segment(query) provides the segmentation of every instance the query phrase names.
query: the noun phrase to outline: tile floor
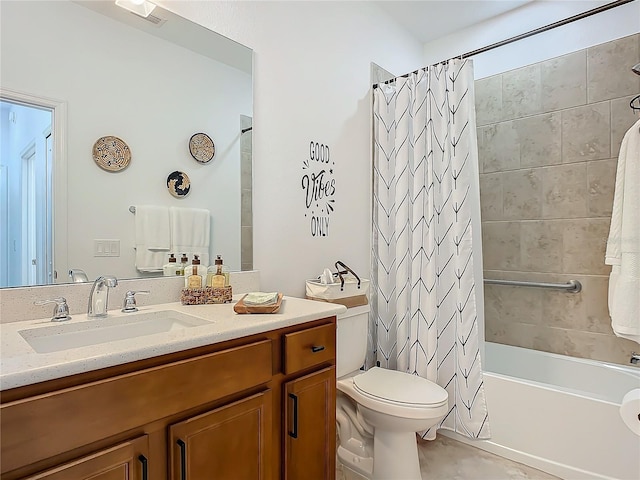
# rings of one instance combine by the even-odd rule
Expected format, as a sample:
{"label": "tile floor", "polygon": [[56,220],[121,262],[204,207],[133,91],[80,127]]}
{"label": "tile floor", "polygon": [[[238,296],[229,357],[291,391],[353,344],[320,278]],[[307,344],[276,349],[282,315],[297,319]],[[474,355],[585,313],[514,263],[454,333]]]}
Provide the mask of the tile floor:
{"label": "tile floor", "polygon": [[[558,477],[546,473],[516,462],[511,461],[441,435],[438,435],[435,441],[425,441],[419,440],[418,449],[422,476],[424,480],[558,480]],[[336,480],[360,480],[360,478],[347,473],[343,473],[339,466],[336,473]],[[401,479],[388,479],[392,480],[403,480]]]}

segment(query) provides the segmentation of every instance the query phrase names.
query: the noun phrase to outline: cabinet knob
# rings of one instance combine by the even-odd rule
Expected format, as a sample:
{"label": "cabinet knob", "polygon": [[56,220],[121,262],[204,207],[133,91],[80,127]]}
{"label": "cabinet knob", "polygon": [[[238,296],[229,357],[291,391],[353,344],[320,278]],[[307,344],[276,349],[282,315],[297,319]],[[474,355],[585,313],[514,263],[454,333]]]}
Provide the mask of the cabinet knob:
{"label": "cabinet knob", "polygon": [[319,346],[312,346],[311,349],[313,353],[316,353],[324,350],[325,348],[325,346],[321,345]]}

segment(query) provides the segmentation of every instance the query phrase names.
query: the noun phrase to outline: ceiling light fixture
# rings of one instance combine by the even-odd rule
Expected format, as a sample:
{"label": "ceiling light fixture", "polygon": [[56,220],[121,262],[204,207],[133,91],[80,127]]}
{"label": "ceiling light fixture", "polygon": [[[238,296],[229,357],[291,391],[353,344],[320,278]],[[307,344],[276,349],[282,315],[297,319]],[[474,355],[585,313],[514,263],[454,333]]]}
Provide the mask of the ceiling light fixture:
{"label": "ceiling light fixture", "polygon": [[115,0],[116,5],[142,17],[148,17],[154,9],[155,9],[156,5],[146,0]]}

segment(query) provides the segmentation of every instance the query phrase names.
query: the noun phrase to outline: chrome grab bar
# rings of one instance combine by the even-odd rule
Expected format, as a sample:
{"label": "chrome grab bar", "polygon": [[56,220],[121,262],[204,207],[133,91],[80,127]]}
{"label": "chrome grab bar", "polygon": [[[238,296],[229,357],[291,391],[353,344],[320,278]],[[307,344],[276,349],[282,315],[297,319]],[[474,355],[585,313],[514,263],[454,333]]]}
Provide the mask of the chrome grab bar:
{"label": "chrome grab bar", "polygon": [[539,282],[533,282],[510,280],[488,279],[484,279],[484,284],[531,287],[542,288],[557,289],[564,290],[570,293],[579,293],[582,289],[581,283],[577,280],[571,280],[564,284]]}

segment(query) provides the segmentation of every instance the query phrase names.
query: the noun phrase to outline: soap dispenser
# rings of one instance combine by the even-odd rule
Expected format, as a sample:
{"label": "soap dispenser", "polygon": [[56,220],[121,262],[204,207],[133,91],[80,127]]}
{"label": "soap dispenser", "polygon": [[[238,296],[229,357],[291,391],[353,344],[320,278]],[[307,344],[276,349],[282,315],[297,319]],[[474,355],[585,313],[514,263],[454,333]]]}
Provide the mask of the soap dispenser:
{"label": "soap dispenser", "polygon": [[187,269],[188,263],[188,259],[187,255],[183,252],[181,259],[181,263],[179,264],[177,268],[176,275],[184,276],[185,272],[186,267]]}
{"label": "soap dispenser", "polygon": [[202,275],[200,271],[200,261],[198,255],[194,255],[194,259],[192,260],[192,264],[185,269],[185,287],[190,288],[203,288],[203,279]]}
{"label": "soap dispenser", "polygon": [[174,276],[178,274],[179,273],[177,273],[179,269],[177,264],[177,260],[174,255],[175,254],[171,253],[169,258],[168,263],[163,266],[163,275],[166,276]]}
{"label": "soap dispenser", "polygon": [[207,278],[207,286],[214,287],[225,287],[225,277],[223,273],[223,261],[220,255],[217,255],[213,265],[208,269]]}
{"label": "soap dispenser", "polygon": [[187,267],[184,272],[184,286],[188,288],[202,288],[202,274],[200,270],[200,260],[197,255],[194,255],[190,266]]}

